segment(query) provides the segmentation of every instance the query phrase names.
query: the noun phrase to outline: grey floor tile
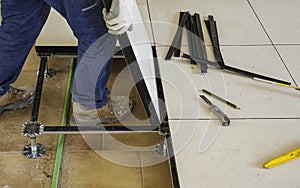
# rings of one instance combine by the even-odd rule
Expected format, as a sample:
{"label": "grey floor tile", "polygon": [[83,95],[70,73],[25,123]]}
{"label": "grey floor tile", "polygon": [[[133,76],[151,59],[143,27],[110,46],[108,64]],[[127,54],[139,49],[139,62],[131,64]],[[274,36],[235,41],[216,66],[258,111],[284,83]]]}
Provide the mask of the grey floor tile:
{"label": "grey floor tile", "polygon": [[[213,136],[214,132],[209,132],[207,121],[199,121],[197,134],[191,135],[187,140],[183,148],[179,141],[185,132],[177,132],[179,136],[173,140],[176,155],[177,167],[180,182],[182,187],[222,187],[226,188],[233,187],[274,187],[278,188],[285,187],[295,187],[299,186],[299,174],[294,173],[300,166],[299,160],[294,161],[272,169],[264,169],[262,165],[274,158],[284,154],[299,147],[299,120],[268,120],[264,119],[260,120],[238,120],[235,125],[227,128],[223,127]],[[172,135],[174,133],[173,126],[176,121],[170,121]],[[182,126],[186,125],[188,121],[182,121]],[[202,147],[204,142],[207,142],[206,147]]]}
{"label": "grey floor tile", "polygon": [[299,26],[300,22],[298,18],[299,18],[300,14],[298,8],[300,6],[300,2],[296,0],[285,1],[279,0],[267,0],[263,1],[257,0],[249,0],[255,11],[270,37],[275,44],[300,44],[300,39],[299,34],[300,30]]}
{"label": "grey floor tile", "polygon": [[[171,0],[164,1],[154,0],[149,0],[150,8],[150,13],[154,22],[153,27],[156,44],[170,45],[176,31],[178,22],[179,12],[182,11],[189,11],[192,13],[197,12],[205,18],[210,14],[214,15],[217,22],[219,36],[221,45],[244,45],[271,44],[259,22],[256,18],[246,0],[223,1],[221,0],[208,0],[200,1],[196,0],[188,1],[178,1],[175,3]],[[187,45],[187,38],[184,32],[183,40],[183,44]],[[208,35],[205,34],[205,39],[208,40]],[[203,27],[204,23],[202,23]],[[205,33],[207,33],[206,29]]]}
{"label": "grey floor tile", "polygon": [[300,46],[276,46],[283,60],[290,72],[292,76],[295,80],[297,83],[299,87],[300,84],[300,66],[299,61],[300,55]]}
{"label": "grey floor tile", "polygon": [[[168,108],[169,118],[174,119],[186,119],[215,118],[199,98],[202,88],[207,89],[220,96],[235,103],[241,107],[241,110],[236,110],[217,100],[211,98],[212,101],[223,110],[232,118],[299,118],[298,92],[292,89],[269,84],[264,82],[256,81],[249,78],[226,72],[213,68],[209,68],[207,74],[200,74],[199,68],[190,64],[187,60],[173,58],[172,61],[165,61],[161,60],[160,67],[162,75],[166,99],[166,103]],[[275,49],[271,46],[222,46],[221,50],[226,64],[239,68],[286,81],[291,82],[293,81],[277,53]]]}

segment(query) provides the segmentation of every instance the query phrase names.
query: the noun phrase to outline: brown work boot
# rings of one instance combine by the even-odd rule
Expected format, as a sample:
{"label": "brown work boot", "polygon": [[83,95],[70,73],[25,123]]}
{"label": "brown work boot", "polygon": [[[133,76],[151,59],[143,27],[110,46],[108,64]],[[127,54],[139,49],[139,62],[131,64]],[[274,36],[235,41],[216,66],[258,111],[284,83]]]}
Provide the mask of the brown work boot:
{"label": "brown work boot", "polygon": [[125,118],[131,113],[132,105],[132,101],[126,96],[116,96],[109,100],[109,102],[104,106],[99,109],[88,109],[80,104],[73,101],[73,116],[71,119],[71,125],[96,125],[114,123],[119,121]]}
{"label": "brown work boot", "polygon": [[0,116],[4,111],[9,110],[14,110],[22,108],[32,104],[34,97],[35,87],[33,86],[25,86],[18,88],[10,87],[7,93],[2,96],[0,96]]}

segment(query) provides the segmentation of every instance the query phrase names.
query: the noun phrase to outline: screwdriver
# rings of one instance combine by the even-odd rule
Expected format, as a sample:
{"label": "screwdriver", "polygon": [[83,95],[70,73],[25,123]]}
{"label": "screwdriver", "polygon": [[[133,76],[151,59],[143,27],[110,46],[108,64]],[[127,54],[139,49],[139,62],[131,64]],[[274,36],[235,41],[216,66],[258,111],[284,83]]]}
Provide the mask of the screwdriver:
{"label": "screwdriver", "polygon": [[233,108],[237,109],[241,109],[241,108],[231,102],[229,102],[229,101],[222,98],[212,93],[205,89],[202,89],[203,92],[221,101],[227,104]]}
{"label": "screwdriver", "polygon": [[275,167],[286,163],[300,158],[300,148],[298,148],[296,149],[291,151],[285,154],[271,160],[265,164],[264,163],[264,168],[268,168],[267,169]]}

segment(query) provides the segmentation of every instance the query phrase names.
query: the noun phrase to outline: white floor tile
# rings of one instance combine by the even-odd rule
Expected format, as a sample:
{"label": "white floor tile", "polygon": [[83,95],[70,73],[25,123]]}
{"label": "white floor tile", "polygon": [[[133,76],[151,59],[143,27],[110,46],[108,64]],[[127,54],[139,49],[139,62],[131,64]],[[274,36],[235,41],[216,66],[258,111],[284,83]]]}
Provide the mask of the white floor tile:
{"label": "white floor tile", "polygon": [[253,7],[259,18],[262,22],[272,40],[276,44],[300,44],[300,35],[299,37],[300,29],[300,19],[299,21],[300,13],[299,9],[300,5],[300,1],[296,0],[291,0],[287,1],[281,0],[263,0],[265,1],[257,0],[250,0]]}
{"label": "white floor tile", "polygon": [[[218,0],[205,0],[201,1],[197,0],[183,1],[178,1],[175,3],[171,0],[160,1],[158,0],[149,0],[150,8],[150,12],[152,19],[155,23],[153,28],[156,42],[160,44],[166,44],[170,45],[176,31],[179,17],[179,11],[189,11],[192,13],[196,12],[205,17],[206,17],[210,14],[214,15],[217,22],[219,36],[221,45],[238,45],[245,44],[243,45],[260,44],[269,44],[270,42],[246,0],[241,0],[226,1]],[[187,44],[186,36],[183,40],[183,44]]]}
{"label": "white floor tile", "polygon": [[[164,85],[166,100],[169,115],[171,119],[188,119],[211,118],[215,118],[199,97],[200,92],[203,88],[209,90],[218,95],[238,105],[242,110],[234,109],[211,97],[207,97],[228,114],[232,118],[300,118],[300,107],[299,92],[292,89],[273,85],[226,72],[221,71],[217,69],[209,67],[207,74],[200,74],[198,66],[189,64],[189,61],[174,58],[170,61],[165,61],[161,60],[160,67]],[[223,54],[226,64],[243,69],[287,81],[293,81],[284,66],[273,47],[265,47],[261,46],[251,47],[227,47],[222,47]],[[163,54],[161,50],[165,52],[166,48],[158,48],[159,54]]]}
{"label": "white floor tile", "polygon": [[[205,121],[200,121],[196,122],[190,121],[170,121],[172,135],[177,135],[172,137],[176,154],[177,168],[182,188],[198,187],[209,188],[218,188],[241,187],[245,188],[262,187],[274,187],[278,188],[287,187],[300,187],[299,179],[300,175],[296,173],[300,166],[300,161],[297,160],[272,169],[264,169],[263,164],[276,157],[299,147],[299,126],[300,120],[240,120],[233,126],[225,128],[220,128],[218,132],[209,131],[209,127],[217,125],[210,125]],[[192,124],[197,124],[197,134],[190,134],[188,138],[184,130]],[[205,149],[201,148],[204,142],[208,143]]]}
{"label": "white floor tile", "polygon": [[280,54],[292,75],[299,86],[300,84],[300,65],[299,61],[300,57],[300,46],[276,46]]}

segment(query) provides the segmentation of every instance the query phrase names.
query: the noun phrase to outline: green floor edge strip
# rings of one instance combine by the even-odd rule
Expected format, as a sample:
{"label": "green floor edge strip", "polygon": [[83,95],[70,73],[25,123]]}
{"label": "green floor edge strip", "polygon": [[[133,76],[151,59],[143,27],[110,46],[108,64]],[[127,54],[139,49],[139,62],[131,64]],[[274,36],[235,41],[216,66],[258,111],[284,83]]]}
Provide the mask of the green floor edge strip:
{"label": "green floor edge strip", "polygon": [[[64,134],[60,134],[58,140],[56,155],[55,164],[52,179],[52,183],[51,188],[58,188],[61,164],[62,160],[64,144],[65,139],[65,135]],[[72,58],[72,61],[71,61],[69,73],[65,99],[63,110],[63,114],[61,122],[61,126],[66,126],[67,122],[68,115],[69,111],[70,101],[71,96],[70,89],[73,78],[75,68],[76,58]]]}

